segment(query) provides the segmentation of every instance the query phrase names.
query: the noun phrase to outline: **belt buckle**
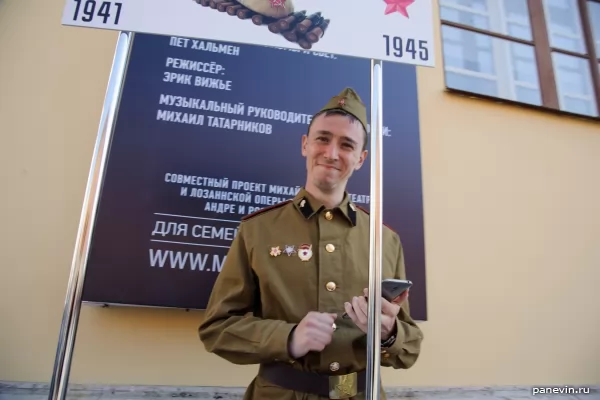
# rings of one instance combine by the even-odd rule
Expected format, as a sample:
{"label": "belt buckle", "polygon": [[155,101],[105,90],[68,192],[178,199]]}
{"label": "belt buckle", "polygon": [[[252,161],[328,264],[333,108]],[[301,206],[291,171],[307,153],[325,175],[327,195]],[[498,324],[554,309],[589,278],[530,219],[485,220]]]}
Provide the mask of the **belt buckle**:
{"label": "belt buckle", "polygon": [[344,375],[329,376],[329,399],[347,399],[356,396],[358,391],[357,386],[357,374],[356,372]]}

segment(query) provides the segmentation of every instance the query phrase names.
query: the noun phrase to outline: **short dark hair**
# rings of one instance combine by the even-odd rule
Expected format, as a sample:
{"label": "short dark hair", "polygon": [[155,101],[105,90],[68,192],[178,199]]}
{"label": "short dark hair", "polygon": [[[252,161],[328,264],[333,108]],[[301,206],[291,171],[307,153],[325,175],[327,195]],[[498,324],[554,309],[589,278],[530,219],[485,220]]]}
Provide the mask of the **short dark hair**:
{"label": "short dark hair", "polygon": [[365,128],[359,120],[354,115],[347,112],[341,109],[331,109],[322,111],[314,115],[310,123],[308,128],[307,135],[308,136],[314,120],[319,116],[322,115],[328,116],[333,115],[339,115],[347,117],[352,123],[358,122],[362,128],[364,135],[364,141],[362,149],[363,151],[367,148],[368,142],[368,136],[367,132]]}

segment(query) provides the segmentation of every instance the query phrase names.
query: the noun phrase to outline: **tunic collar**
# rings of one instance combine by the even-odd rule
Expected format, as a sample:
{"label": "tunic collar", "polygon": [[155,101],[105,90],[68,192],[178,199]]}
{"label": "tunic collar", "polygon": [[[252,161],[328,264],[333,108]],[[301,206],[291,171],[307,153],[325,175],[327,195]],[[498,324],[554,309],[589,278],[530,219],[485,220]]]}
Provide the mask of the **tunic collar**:
{"label": "tunic collar", "polygon": [[356,216],[357,208],[350,200],[348,193],[344,191],[344,196],[341,204],[333,209],[327,209],[323,203],[319,201],[302,187],[293,200],[295,208],[308,220],[314,216],[328,211],[341,213],[353,227],[356,226],[357,220]]}

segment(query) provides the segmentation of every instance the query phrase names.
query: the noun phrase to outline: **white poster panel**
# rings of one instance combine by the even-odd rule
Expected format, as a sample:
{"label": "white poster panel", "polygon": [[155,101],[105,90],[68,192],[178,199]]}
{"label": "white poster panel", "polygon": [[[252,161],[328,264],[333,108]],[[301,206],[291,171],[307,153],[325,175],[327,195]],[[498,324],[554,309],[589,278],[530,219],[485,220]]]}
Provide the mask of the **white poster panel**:
{"label": "white poster panel", "polygon": [[189,46],[193,46],[206,51],[207,41],[213,40],[326,53],[431,67],[435,65],[432,0],[105,0],[67,0],[62,17],[63,25],[184,37],[195,39]]}

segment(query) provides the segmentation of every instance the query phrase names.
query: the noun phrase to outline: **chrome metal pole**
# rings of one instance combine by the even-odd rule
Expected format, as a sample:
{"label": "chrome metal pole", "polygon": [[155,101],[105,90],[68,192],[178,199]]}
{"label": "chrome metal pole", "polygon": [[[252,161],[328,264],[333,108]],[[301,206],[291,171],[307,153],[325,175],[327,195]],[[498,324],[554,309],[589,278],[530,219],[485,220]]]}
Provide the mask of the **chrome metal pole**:
{"label": "chrome metal pole", "polygon": [[100,120],[98,132],[90,168],[75,246],[68,285],[53,371],[48,398],[50,400],[65,400],[67,391],[72,357],[80,312],[83,287],[92,233],[95,221],[97,207],[103,180],[108,147],[111,141],[125,74],[133,37],[133,33],[120,31],[118,39]]}
{"label": "chrome metal pole", "polygon": [[383,62],[379,60],[371,60],[371,106],[370,141],[371,145],[370,182],[370,247],[368,317],[367,372],[366,379],[367,399],[371,400],[380,399],[380,370],[381,348],[381,299],[382,239],[382,191],[383,121],[382,72]]}

